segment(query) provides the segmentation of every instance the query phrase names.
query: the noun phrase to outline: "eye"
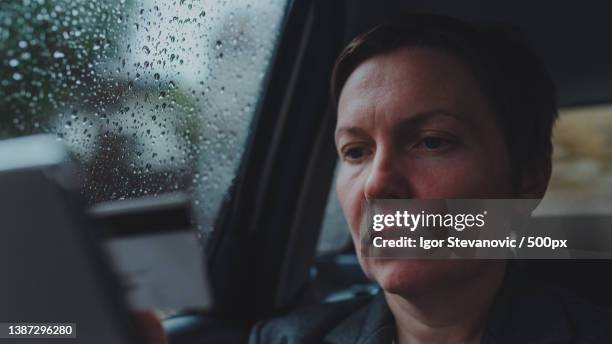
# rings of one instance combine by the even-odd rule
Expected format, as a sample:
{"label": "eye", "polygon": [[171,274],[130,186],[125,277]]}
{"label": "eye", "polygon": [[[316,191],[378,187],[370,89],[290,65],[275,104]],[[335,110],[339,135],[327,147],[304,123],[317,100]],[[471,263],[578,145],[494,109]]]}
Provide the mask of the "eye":
{"label": "eye", "polygon": [[431,151],[439,151],[444,150],[450,148],[452,143],[448,140],[443,138],[430,136],[432,137],[427,137],[418,142],[415,147],[418,148]]}
{"label": "eye", "polygon": [[362,158],[365,154],[365,150],[361,147],[353,147],[346,150],[344,156],[345,154],[345,157],[351,160],[356,160]]}
{"label": "eye", "polygon": [[365,159],[370,152],[366,146],[358,145],[353,145],[344,148],[341,155],[342,159],[343,160],[350,163],[356,163],[360,162]]}

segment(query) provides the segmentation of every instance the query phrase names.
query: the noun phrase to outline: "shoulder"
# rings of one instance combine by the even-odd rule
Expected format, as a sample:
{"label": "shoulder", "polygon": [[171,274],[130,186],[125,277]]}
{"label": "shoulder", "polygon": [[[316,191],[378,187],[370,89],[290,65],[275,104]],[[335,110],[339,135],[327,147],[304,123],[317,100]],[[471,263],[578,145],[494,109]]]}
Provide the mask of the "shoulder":
{"label": "shoulder", "polygon": [[612,311],[598,306],[566,290],[551,285],[532,283],[512,283],[510,288],[505,288],[499,296],[490,321],[488,330],[493,342],[514,343],[518,342],[567,343],[612,343]]}
{"label": "shoulder", "polygon": [[308,343],[321,342],[325,336],[348,317],[366,308],[372,299],[372,296],[363,296],[354,299],[329,303],[324,303],[306,307],[301,309],[279,317],[259,322],[254,326],[251,332],[249,343]]}
{"label": "shoulder", "polygon": [[556,290],[553,292],[563,306],[568,322],[573,329],[574,337],[586,340],[590,340],[596,343],[608,342],[612,342],[612,310],[598,306],[584,299],[570,293],[564,290]]}

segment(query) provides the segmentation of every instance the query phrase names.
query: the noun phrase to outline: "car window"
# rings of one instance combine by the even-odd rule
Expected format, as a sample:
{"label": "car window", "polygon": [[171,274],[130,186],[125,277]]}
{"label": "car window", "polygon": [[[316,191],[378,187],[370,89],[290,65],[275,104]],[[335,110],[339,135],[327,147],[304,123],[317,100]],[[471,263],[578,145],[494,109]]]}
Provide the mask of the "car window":
{"label": "car window", "polygon": [[[612,105],[584,106],[560,110],[560,117],[554,128],[553,139],[553,169],[548,189],[544,198],[534,213],[534,216],[554,215],[601,214],[612,214]],[[330,191],[318,244],[318,256],[329,254],[345,248],[350,242],[348,226],[344,218],[333,187]]]}
{"label": "car window", "polygon": [[538,208],[536,213],[542,215],[565,214],[571,215],[580,214],[612,214],[612,106],[608,105],[570,108],[562,111],[554,131],[553,142],[554,147],[553,158],[553,169],[550,184],[544,199]]}
{"label": "car window", "polygon": [[285,13],[286,0],[241,1],[209,0],[109,0],[105,1],[73,0],[7,0],[0,3],[0,99],[2,110],[0,117],[0,138],[6,138],[37,133],[52,133],[69,146],[83,167],[83,193],[90,203],[131,198],[183,190],[193,193],[201,233],[210,233],[217,210],[234,177],[245,147],[251,121],[258,107]]}

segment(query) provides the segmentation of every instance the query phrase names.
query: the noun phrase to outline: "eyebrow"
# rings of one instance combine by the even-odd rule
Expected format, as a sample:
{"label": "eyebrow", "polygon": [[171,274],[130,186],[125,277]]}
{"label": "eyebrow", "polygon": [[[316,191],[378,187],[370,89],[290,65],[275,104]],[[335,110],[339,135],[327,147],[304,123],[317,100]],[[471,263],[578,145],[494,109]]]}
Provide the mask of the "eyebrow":
{"label": "eyebrow", "polygon": [[[458,121],[463,122],[468,122],[465,116],[442,109],[436,109],[434,110],[430,110],[417,113],[414,114],[409,117],[402,120],[396,125],[402,129],[414,126],[418,124],[428,120],[433,116],[441,115],[450,117]],[[365,130],[358,126],[349,125],[347,126],[341,126],[336,129],[335,133],[335,137],[337,138],[344,134],[362,135],[366,135],[368,133]]]}

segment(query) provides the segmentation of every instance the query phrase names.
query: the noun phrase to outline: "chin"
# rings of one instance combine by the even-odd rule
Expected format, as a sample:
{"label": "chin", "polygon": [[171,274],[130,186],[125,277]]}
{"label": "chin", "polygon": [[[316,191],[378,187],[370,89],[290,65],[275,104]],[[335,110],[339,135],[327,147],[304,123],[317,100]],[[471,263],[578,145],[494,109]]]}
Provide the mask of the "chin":
{"label": "chin", "polygon": [[486,261],[470,260],[429,260],[401,259],[370,259],[365,262],[364,269],[369,277],[377,281],[383,290],[392,294],[398,294],[408,298],[428,293],[433,293],[450,288],[455,288],[463,284],[468,283],[484,270],[487,265]]}

